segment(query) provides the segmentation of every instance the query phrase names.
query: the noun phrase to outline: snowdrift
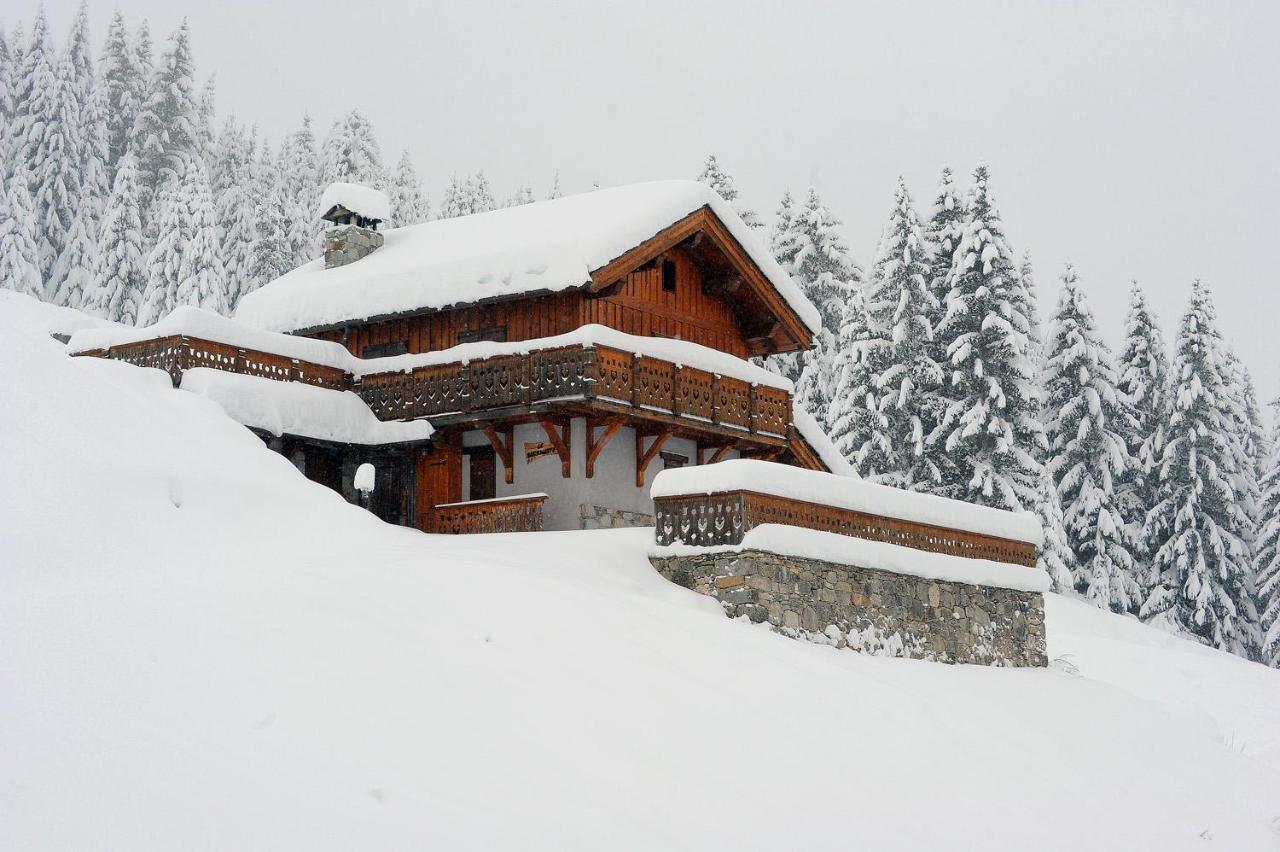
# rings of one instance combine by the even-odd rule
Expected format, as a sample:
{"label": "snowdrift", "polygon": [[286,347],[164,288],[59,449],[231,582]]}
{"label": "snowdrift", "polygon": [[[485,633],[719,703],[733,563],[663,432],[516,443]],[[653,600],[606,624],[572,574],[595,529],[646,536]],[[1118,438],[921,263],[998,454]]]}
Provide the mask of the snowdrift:
{"label": "snowdrift", "polygon": [[0,738],[0,848],[193,849],[207,848],[688,849],[1274,849],[1280,837],[1280,678],[1276,673],[1066,600],[1050,599],[1050,653],[1080,670],[1002,670],[873,658],[793,641],[722,616],[713,602],[662,581],[645,560],[646,530],[439,538],[388,526],[306,480],[209,400],[171,388],[165,375],[94,359],[75,359],[0,304]]}

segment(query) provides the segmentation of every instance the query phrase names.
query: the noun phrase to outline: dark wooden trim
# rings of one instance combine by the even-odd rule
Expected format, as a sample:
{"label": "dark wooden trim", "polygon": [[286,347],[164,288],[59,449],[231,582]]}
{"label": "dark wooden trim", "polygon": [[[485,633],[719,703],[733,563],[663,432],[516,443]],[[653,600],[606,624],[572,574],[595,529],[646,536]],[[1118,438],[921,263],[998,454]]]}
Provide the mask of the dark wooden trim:
{"label": "dark wooden trim", "polygon": [[[506,483],[512,485],[514,480],[513,463],[513,438],[514,428],[512,423],[497,427],[490,423],[484,423],[479,426],[494,449],[495,453],[503,463]],[[500,436],[499,429],[503,432]]]}
{"label": "dark wooden trim", "polygon": [[[623,425],[623,420],[614,418],[597,422],[590,418],[586,418],[586,447],[587,451],[585,473],[586,478],[593,478],[595,462],[605,447]],[[597,426],[603,427],[603,432],[597,437],[595,433]]]}
{"label": "dark wooden trim", "polygon": [[556,422],[545,418],[538,421],[560,459],[562,467],[562,478],[571,478],[571,444],[572,432],[570,422],[566,421]]}
{"label": "dark wooden trim", "polygon": [[647,436],[643,431],[637,429],[635,433],[636,459],[636,487],[643,488],[645,484],[647,466],[657,454],[665,443],[673,434],[671,430],[660,431],[653,435],[652,440],[648,448],[644,449],[644,441]]}

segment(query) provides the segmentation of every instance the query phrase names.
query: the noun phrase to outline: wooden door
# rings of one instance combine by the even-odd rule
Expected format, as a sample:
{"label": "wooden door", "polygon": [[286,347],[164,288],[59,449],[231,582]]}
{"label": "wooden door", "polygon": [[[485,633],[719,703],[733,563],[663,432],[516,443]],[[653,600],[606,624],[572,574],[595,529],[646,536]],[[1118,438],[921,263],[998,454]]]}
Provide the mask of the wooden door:
{"label": "wooden door", "polygon": [[439,504],[456,502],[461,499],[461,455],[450,447],[438,445],[430,449],[419,451],[416,462],[415,525],[418,529],[431,530],[432,509]]}
{"label": "wooden door", "polygon": [[496,496],[496,469],[495,454],[492,447],[472,447],[467,449],[469,474],[469,500],[480,500],[491,499]]}

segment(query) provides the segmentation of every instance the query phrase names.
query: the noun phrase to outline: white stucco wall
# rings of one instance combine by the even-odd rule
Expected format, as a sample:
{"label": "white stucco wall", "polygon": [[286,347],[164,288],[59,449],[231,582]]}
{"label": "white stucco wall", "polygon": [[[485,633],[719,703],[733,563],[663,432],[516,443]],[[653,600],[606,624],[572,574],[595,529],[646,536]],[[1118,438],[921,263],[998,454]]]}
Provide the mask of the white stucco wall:
{"label": "white stucco wall", "polygon": [[[654,508],[648,490],[653,478],[664,467],[660,454],[649,463],[644,488],[635,487],[635,432],[629,427],[620,428],[598,457],[592,479],[585,477],[586,449],[586,421],[582,417],[571,420],[571,478],[562,478],[560,458],[554,453],[526,462],[524,443],[540,443],[548,439],[539,424],[523,424],[515,427],[513,461],[514,483],[506,484],[500,460],[496,462],[497,474],[496,496],[503,497],[539,492],[549,494],[544,509],[545,528],[549,530],[579,529],[581,504],[586,503],[609,508],[651,514]],[[661,451],[686,455],[690,465],[697,463],[696,443],[692,440],[673,437],[666,442]],[[488,446],[488,441],[482,432],[474,431],[464,434],[463,446]],[[463,499],[470,499],[469,465],[463,461]],[[737,451],[731,451],[726,458],[737,458]]]}

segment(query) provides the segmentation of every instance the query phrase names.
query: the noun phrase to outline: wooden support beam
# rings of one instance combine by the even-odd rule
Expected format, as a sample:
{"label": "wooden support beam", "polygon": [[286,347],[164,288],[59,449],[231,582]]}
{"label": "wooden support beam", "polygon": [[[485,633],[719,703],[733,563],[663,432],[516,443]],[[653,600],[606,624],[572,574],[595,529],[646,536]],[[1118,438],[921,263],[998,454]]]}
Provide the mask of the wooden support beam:
{"label": "wooden support beam", "polygon": [[722,460],[727,453],[734,448],[729,444],[718,446],[706,464],[714,464]]}
{"label": "wooden support beam", "polygon": [[756,451],[751,453],[747,457],[757,460],[770,461],[777,461],[784,452],[785,448],[779,447]]}
{"label": "wooden support beam", "polygon": [[569,421],[557,422],[550,419],[543,419],[539,422],[560,459],[562,466],[562,478],[571,478],[571,425]]}
{"label": "wooden support beam", "polygon": [[670,430],[666,430],[653,435],[651,442],[647,450],[644,446],[646,435],[637,429],[636,436],[636,487],[643,488],[645,484],[647,466],[658,453],[663,445],[674,433]]}
{"label": "wooden support beam", "polygon": [[513,426],[496,427],[491,424],[483,424],[481,427],[494,450],[496,455],[504,466],[506,484],[513,484],[514,479],[513,464]]}
{"label": "wooden support beam", "polygon": [[[612,419],[601,421],[593,421],[588,418],[586,426],[586,445],[587,453],[585,474],[587,478],[592,478],[594,473],[594,465],[601,452],[622,426],[624,421],[617,419]],[[598,426],[604,428],[598,437],[594,431]]]}
{"label": "wooden support beam", "polygon": [[708,444],[699,441],[697,445],[697,465],[712,464],[721,461],[728,452],[734,448],[734,444],[730,443],[718,444],[714,443]]}

